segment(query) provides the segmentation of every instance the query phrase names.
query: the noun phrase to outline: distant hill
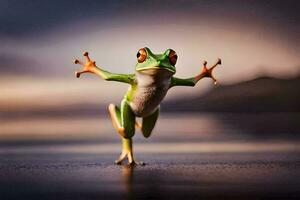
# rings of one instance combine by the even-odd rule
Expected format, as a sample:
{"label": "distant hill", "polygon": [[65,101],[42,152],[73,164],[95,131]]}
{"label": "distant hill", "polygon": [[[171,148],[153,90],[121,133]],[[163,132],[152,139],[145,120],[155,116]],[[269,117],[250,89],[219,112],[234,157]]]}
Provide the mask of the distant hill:
{"label": "distant hill", "polygon": [[162,107],[164,111],[178,112],[182,111],[187,112],[197,112],[201,111],[212,112],[300,112],[300,76],[292,79],[279,79],[267,77],[262,77],[251,80],[231,85],[221,85],[216,87],[204,94],[195,97],[172,100],[164,103]]}
{"label": "distant hill", "polygon": [[[245,112],[249,113],[260,112],[300,112],[300,76],[292,79],[278,79],[267,77],[263,77],[231,85],[218,85],[214,87],[206,93],[195,97],[183,98],[167,101],[163,101],[161,108],[163,112]],[[9,111],[4,108],[0,108],[0,120],[7,120],[21,118],[40,117],[38,118],[54,116],[57,117],[94,116],[103,114],[107,114],[107,105],[93,104],[77,104],[73,105],[63,105],[52,108],[45,107],[36,109],[18,110]]]}

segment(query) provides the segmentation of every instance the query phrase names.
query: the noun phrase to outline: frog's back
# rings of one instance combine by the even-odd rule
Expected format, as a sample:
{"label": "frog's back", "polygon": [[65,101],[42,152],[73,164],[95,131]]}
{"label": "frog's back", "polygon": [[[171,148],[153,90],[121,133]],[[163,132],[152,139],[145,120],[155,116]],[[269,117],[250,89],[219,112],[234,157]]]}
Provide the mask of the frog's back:
{"label": "frog's back", "polygon": [[133,89],[135,90],[130,101],[130,105],[132,110],[136,116],[141,117],[145,117],[153,113],[158,107],[160,103],[166,95],[171,83],[171,74],[161,74],[153,75],[137,73],[136,76],[137,86]]}

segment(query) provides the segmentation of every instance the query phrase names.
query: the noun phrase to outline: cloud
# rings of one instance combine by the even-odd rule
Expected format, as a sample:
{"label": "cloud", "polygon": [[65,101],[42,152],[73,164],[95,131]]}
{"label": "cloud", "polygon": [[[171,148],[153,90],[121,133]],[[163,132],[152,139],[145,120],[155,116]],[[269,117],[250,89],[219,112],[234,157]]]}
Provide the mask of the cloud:
{"label": "cloud", "polygon": [[[283,3],[279,0],[267,1],[255,0],[257,1],[241,1],[229,0],[220,2],[215,0],[209,1],[199,0],[201,1],[177,1],[171,0],[163,1],[138,1],[132,0],[128,1],[102,1],[90,0],[84,1],[80,0],[66,1],[55,0],[41,1],[36,0],[20,1],[13,0],[9,1],[0,1],[0,36],[11,37],[35,37],[40,36],[62,25],[74,22],[87,20],[95,17],[99,23],[115,23],[115,21],[126,23],[137,18],[148,18],[150,22],[152,16],[161,21],[166,21],[169,23],[174,23],[185,15],[189,17],[193,22],[193,18],[200,20],[203,16],[206,21],[208,16],[209,19],[225,20],[233,22],[242,21],[247,24],[250,20],[258,22],[263,21],[268,22],[268,24],[279,24],[283,29],[291,34],[299,29],[298,23],[300,15],[299,11],[300,7],[300,2],[288,0]],[[169,15],[173,13],[176,15]]]}

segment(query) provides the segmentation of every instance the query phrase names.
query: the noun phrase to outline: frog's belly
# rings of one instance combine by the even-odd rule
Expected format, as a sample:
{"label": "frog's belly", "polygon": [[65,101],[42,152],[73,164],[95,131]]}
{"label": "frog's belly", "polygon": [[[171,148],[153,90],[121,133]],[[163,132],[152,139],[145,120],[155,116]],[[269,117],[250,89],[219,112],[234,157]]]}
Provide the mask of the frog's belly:
{"label": "frog's belly", "polygon": [[167,92],[167,89],[163,87],[140,87],[142,88],[138,88],[131,102],[130,103],[131,108],[135,115],[139,117],[145,117],[153,113],[157,108],[165,96]]}

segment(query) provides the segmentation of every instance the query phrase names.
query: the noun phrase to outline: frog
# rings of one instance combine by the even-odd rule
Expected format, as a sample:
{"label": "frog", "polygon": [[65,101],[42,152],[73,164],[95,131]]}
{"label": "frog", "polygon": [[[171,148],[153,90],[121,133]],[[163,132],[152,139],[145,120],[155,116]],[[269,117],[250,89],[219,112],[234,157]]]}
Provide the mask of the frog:
{"label": "frog", "polygon": [[167,49],[164,53],[158,54],[153,53],[148,47],[146,47],[139,49],[136,55],[137,61],[135,68],[135,72],[130,74],[114,73],[108,71],[96,65],[96,62],[90,58],[88,52],[83,52],[86,61],[85,62],[75,59],[74,63],[82,66],[84,68],[80,71],[75,71],[75,74],[78,79],[83,73],[92,73],[97,75],[107,81],[115,81],[129,84],[129,87],[122,100],[120,105],[110,104],[108,106],[108,111],[114,128],[121,137],[122,143],[122,150],[119,156],[115,162],[115,164],[121,165],[126,158],[129,165],[146,164],[143,162],[137,162],[133,153],[133,138],[136,129],[140,129],[143,136],[146,138],[150,137],[156,124],[160,111],[160,105],[169,90],[176,86],[187,86],[192,87],[196,85],[198,81],[204,78],[211,78],[216,85],[217,81],[212,72],[216,66],[221,65],[221,59],[217,58],[216,62],[211,67],[207,67],[207,61],[203,61],[202,70],[197,75],[190,78],[179,78],[175,76],[176,70],[175,64],[176,65],[178,58],[177,53],[171,49]]}

